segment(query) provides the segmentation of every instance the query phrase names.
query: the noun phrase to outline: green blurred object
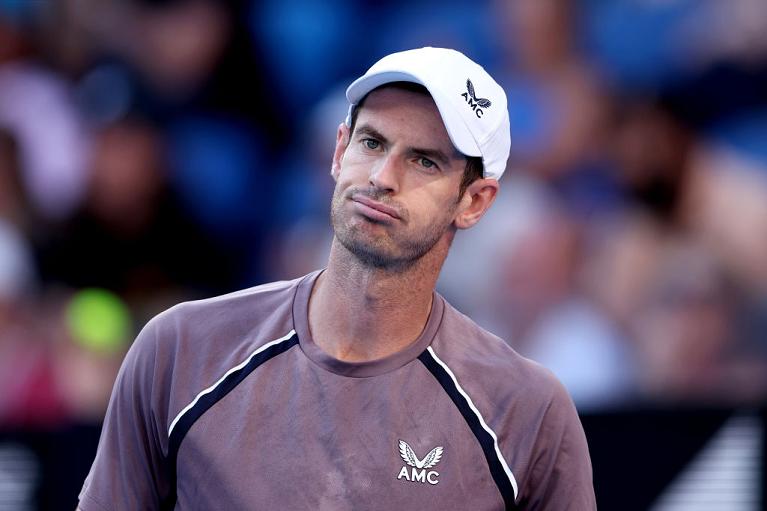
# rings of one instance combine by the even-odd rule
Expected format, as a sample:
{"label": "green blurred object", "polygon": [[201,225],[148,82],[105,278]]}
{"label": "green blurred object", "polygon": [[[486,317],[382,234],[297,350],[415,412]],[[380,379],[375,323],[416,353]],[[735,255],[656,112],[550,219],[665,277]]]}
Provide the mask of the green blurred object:
{"label": "green blurred object", "polygon": [[74,295],[67,308],[66,314],[68,327],[75,342],[88,349],[104,353],[114,353],[120,351],[130,338],[131,326],[131,315],[125,303],[115,294],[105,290],[92,288],[80,291]]}

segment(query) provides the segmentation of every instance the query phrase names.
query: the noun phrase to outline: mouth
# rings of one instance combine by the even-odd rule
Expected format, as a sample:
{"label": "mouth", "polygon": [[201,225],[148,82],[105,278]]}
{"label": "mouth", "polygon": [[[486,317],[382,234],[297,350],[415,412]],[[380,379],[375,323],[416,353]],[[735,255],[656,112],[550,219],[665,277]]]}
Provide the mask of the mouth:
{"label": "mouth", "polygon": [[375,220],[384,221],[399,220],[401,217],[394,208],[361,194],[359,193],[352,195],[351,199],[355,204],[356,209],[365,216]]}

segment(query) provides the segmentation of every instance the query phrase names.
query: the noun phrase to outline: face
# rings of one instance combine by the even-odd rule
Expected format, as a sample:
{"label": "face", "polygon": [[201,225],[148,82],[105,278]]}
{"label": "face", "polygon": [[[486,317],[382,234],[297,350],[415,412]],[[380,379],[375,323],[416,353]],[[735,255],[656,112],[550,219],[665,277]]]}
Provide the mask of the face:
{"label": "face", "polygon": [[383,88],[371,92],[359,112],[353,133],[344,125],[340,126],[332,171],[337,181],[330,212],[336,237],[342,245],[366,265],[381,268],[408,267],[428,253],[441,240],[449,241],[454,229],[453,222],[463,206],[458,196],[460,182],[467,159],[453,147],[436,106],[430,96],[396,88]]}

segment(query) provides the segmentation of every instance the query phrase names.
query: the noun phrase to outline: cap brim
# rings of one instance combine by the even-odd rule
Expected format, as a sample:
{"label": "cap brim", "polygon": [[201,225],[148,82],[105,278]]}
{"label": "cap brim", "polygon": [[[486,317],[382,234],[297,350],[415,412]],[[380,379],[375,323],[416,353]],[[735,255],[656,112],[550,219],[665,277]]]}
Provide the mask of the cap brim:
{"label": "cap brim", "polygon": [[477,157],[482,155],[478,144],[474,139],[460,114],[455,111],[451,102],[442,97],[440,93],[429,88],[425,81],[415,74],[398,71],[382,71],[375,73],[367,74],[359,78],[350,84],[346,91],[346,96],[350,104],[349,112],[346,123],[350,123],[352,113],[357,104],[372,90],[387,83],[402,81],[416,83],[422,85],[428,90],[438,109],[449,137],[457,150],[467,156]]}

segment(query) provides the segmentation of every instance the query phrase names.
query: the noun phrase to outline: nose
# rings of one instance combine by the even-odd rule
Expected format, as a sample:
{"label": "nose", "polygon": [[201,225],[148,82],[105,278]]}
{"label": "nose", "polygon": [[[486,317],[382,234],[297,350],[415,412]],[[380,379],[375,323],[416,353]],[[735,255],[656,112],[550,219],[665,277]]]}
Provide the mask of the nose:
{"label": "nose", "polygon": [[374,164],[369,177],[369,181],[372,186],[388,193],[394,193],[398,191],[398,187],[401,171],[397,158],[393,154],[389,154]]}

